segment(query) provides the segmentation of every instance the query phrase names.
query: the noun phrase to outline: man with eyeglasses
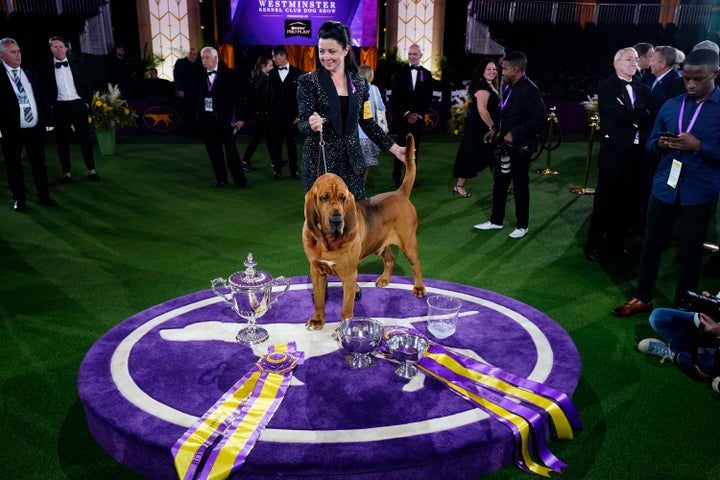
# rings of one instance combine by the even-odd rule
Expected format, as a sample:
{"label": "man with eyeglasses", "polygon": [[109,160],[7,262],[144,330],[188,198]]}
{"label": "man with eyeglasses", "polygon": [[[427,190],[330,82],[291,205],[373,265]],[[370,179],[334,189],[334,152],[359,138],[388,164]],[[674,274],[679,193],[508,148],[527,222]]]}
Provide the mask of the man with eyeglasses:
{"label": "man with eyeglasses", "polygon": [[21,67],[22,59],[20,48],[13,38],[2,38],[0,42],[0,103],[0,132],[2,136],[2,148],[7,176],[8,185],[14,199],[13,210],[19,212],[27,209],[27,197],[22,168],[22,153],[24,148],[31,167],[37,196],[40,203],[47,206],[54,206],[58,204],[50,197],[45,160],[45,126],[50,114],[49,103],[39,76],[32,71]]}
{"label": "man with eyeglasses", "polygon": [[599,261],[603,253],[625,255],[625,237],[633,219],[637,219],[640,209],[641,194],[639,187],[639,174],[644,155],[645,136],[650,127],[652,102],[650,89],[634,77],[638,67],[638,55],[633,47],[618,50],[614,57],[615,73],[598,85],[598,104],[600,120],[600,147],[598,159],[598,178],[585,251],[585,256],[592,261]]}

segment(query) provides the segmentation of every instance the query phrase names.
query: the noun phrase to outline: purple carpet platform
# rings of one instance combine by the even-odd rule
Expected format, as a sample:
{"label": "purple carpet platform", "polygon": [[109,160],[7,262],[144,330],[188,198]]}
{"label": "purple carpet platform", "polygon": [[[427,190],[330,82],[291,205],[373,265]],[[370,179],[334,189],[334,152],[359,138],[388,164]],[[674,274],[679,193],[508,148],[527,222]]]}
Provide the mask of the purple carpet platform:
{"label": "purple carpet platform", "polygon": [[[408,381],[393,374],[397,365],[379,357],[373,367],[351,370],[345,361],[345,352],[331,334],[339,322],[342,291],[339,282],[330,280],[326,316],[328,322],[322,331],[306,332],[304,324],[312,314],[311,286],[308,277],[292,277],[289,291],[257,322],[271,333],[268,342],[251,347],[236,343],[234,338],[242,323],[231,308],[209,290],[173,299],[139,313],[117,325],[95,343],[81,363],[78,384],[90,431],[98,443],[119,462],[149,478],[161,480],[177,479],[170,448],[265,352],[269,344],[295,341],[307,360],[299,366],[283,402],[234,479],[345,479],[364,480],[430,478],[473,479],[512,463],[513,437],[510,430],[436,381],[421,374]],[[571,396],[579,381],[581,366],[578,351],[567,333],[549,317],[527,305],[495,293],[455,283],[426,279],[428,294],[447,294],[463,301],[456,333],[438,343],[524,377],[543,383]],[[375,276],[359,275],[363,296],[355,305],[355,315],[375,318],[387,325],[411,326],[426,334],[427,301],[412,296],[412,277],[393,277],[389,287],[375,288]]]}

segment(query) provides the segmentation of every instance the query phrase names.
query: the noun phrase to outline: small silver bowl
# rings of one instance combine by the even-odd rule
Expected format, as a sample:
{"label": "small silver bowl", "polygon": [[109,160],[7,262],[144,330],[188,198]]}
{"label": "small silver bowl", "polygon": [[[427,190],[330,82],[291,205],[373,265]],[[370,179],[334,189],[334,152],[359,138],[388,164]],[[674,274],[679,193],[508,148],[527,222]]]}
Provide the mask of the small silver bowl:
{"label": "small silver bowl", "polygon": [[414,364],[422,357],[428,345],[427,339],[419,335],[407,334],[401,334],[390,337],[387,342],[387,347],[392,358],[400,362],[400,366],[395,370],[395,374],[406,379],[412,379],[418,372],[417,368]]}
{"label": "small silver bowl", "polygon": [[346,350],[352,354],[352,358],[348,362],[350,368],[362,368],[370,366],[374,364],[372,357],[369,354],[377,348],[381,340],[384,328],[383,324],[376,320],[365,317],[352,317],[341,321],[338,330],[338,335],[342,345]]}

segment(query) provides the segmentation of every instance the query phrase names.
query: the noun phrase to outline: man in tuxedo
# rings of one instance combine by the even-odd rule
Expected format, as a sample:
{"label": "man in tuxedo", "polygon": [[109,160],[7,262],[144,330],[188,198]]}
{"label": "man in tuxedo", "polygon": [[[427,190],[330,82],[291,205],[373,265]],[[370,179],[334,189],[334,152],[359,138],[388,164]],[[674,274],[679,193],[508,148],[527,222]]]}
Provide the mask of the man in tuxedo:
{"label": "man in tuxedo", "polygon": [[599,261],[602,247],[611,253],[624,254],[626,232],[633,226],[631,222],[637,220],[643,195],[640,188],[640,169],[643,162],[645,139],[651,121],[652,99],[650,89],[634,77],[638,67],[638,55],[633,47],[620,49],[614,56],[615,73],[598,85],[598,106],[600,119],[600,147],[598,159],[598,178],[585,251],[586,257],[592,261]]}
{"label": "man in tuxedo", "polygon": [[183,132],[190,137],[194,134],[197,127],[197,78],[200,67],[197,61],[198,53],[196,48],[190,48],[187,53],[186,56],[176,61],[173,68],[173,79],[175,83],[176,94],[181,103]]}
{"label": "man in tuxedo", "polygon": [[40,79],[34,72],[21,68],[22,59],[20,48],[13,38],[3,38],[0,42],[0,57],[1,62],[0,79],[0,131],[2,135],[2,148],[9,187],[14,199],[13,209],[18,212],[27,209],[26,189],[22,169],[22,153],[24,148],[31,167],[37,195],[40,203],[49,206],[58,205],[49,195],[44,144],[45,128],[50,112],[48,101]]}
{"label": "man in tuxedo", "polygon": [[[405,147],[405,140],[408,133],[413,135],[415,143],[415,162],[419,161],[419,149],[425,124],[425,116],[429,113],[433,94],[433,79],[430,71],[419,64],[423,54],[418,44],[412,44],[408,50],[408,65],[403,65],[396,70],[393,77],[391,102],[393,113],[393,122],[396,126],[397,132],[397,142],[401,147]],[[392,181],[395,188],[400,186],[403,163],[395,157],[393,165]]]}
{"label": "man in tuxedo", "polygon": [[298,116],[297,91],[297,81],[303,71],[289,64],[287,47],[280,45],[272,48],[272,59],[276,67],[268,73],[268,107],[271,137],[271,160],[274,168],[273,179],[280,180],[282,164],[282,149],[284,141],[287,149],[288,163],[291,177],[299,180],[298,167],[298,155],[295,134],[297,128]]}
{"label": "man in tuxedo", "polygon": [[[228,169],[236,184],[242,188],[247,187],[247,180],[244,173],[233,134],[244,125],[244,102],[239,82],[232,69],[219,62],[217,50],[212,47],[206,47],[201,50],[202,71],[197,76],[198,104],[198,121],[206,150],[210,159],[216,180],[213,187],[220,188],[228,183]],[[227,165],[227,169],[223,160],[223,149]]]}
{"label": "man in tuxedo", "polygon": [[67,58],[67,43],[60,37],[55,36],[49,39],[49,47],[54,59],[47,62],[44,71],[44,81],[54,116],[55,128],[56,147],[63,174],[60,182],[69,184],[72,180],[69,140],[73,125],[78,137],[82,156],[88,172],[87,176],[92,181],[99,181],[100,178],[96,171],[93,153],[93,144],[90,128],[88,121],[90,103],[93,95],[92,85],[89,77],[81,63]]}

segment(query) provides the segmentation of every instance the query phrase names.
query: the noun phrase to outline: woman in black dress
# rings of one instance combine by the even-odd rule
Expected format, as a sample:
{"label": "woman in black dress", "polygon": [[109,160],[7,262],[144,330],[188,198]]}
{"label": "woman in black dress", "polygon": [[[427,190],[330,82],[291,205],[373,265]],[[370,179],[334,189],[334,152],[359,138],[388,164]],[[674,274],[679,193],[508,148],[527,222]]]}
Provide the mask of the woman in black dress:
{"label": "woman in black dress", "polygon": [[249,81],[250,86],[248,98],[248,107],[253,116],[253,135],[245,151],[242,161],[243,168],[248,172],[256,169],[249,164],[252,156],[261,142],[265,140],[266,145],[269,153],[271,149],[270,135],[271,131],[269,126],[267,100],[268,94],[267,88],[268,82],[268,73],[273,67],[273,63],[272,58],[266,55],[262,55],[257,60]]}
{"label": "woman in black dress", "polygon": [[471,101],[465,123],[464,133],[457,153],[452,175],[458,179],[451,192],[467,199],[472,195],[464,189],[465,179],[476,177],[479,171],[491,165],[494,143],[484,143],[484,137],[487,132],[494,129],[499,113],[499,79],[497,63],[492,59],[485,59],[475,69],[468,91]]}

